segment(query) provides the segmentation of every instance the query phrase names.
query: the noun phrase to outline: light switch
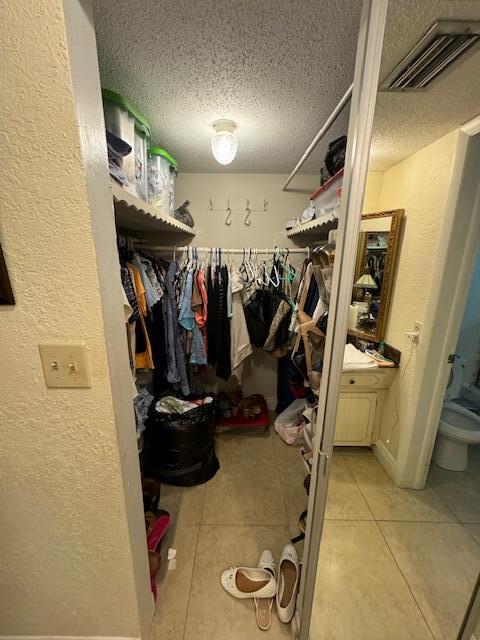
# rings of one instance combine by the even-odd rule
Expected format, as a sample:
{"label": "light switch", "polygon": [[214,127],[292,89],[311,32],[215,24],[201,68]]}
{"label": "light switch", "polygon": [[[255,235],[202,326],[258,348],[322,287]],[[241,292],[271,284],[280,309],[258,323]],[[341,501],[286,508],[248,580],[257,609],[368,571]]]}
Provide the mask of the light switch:
{"label": "light switch", "polygon": [[81,387],[86,388],[92,386],[87,353],[87,349],[85,344],[40,344],[39,348],[44,374],[46,385],[51,388],[76,388]]}

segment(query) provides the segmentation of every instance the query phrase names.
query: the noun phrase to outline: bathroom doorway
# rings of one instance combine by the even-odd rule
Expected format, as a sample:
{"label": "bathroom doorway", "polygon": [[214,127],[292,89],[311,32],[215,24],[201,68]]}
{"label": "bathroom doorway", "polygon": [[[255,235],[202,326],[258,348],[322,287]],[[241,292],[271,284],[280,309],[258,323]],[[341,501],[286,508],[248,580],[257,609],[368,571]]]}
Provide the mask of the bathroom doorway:
{"label": "bathroom doorway", "polygon": [[475,308],[477,304],[479,280],[478,271],[480,204],[480,176],[478,172],[478,163],[480,159],[480,118],[463,127],[459,132],[450,187],[446,207],[446,214],[439,241],[440,246],[445,246],[445,251],[439,252],[435,266],[435,278],[430,292],[429,307],[432,311],[421,330],[418,340],[425,343],[426,355],[417,391],[412,400],[416,407],[412,410],[411,431],[405,434],[399,446],[395,481],[401,486],[421,489],[426,486],[436,443],[439,439],[438,430],[445,399],[451,399],[454,395],[467,396],[472,395],[472,400],[466,404],[472,405],[473,397],[479,397],[476,385],[478,378],[478,338],[476,332]]}

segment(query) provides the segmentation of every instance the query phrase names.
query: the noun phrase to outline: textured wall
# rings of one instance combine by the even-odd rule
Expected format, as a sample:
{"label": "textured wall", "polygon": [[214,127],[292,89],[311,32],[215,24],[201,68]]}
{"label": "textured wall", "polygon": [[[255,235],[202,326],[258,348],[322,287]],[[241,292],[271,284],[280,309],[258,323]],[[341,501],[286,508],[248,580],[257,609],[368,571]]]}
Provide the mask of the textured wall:
{"label": "textured wall", "polygon": [[402,208],[406,210],[400,246],[399,258],[385,340],[402,351],[401,368],[387,394],[380,437],[394,457],[397,455],[399,439],[406,420],[410,391],[418,381],[417,359],[422,358],[425,347],[422,342],[412,349],[412,343],[404,333],[413,329],[415,320],[423,322],[428,312],[427,305],[428,296],[433,277],[434,260],[439,250],[438,242],[452,170],[454,154],[458,133],[454,131],[399,163],[384,173],[377,201],[379,210]]}
{"label": "textured wall", "polygon": [[367,175],[367,180],[365,188],[365,193],[363,207],[363,213],[370,213],[379,211],[381,188],[383,177],[383,172],[369,171]]}
{"label": "textured wall", "polygon": [[[38,0],[34,3],[2,2],[0,6],[2,27],[0,70],[2,89],[0,101],[2,161],[0,186],[3,197],[0,236],[17,301],[16,307],[0,307],[1,408],[0,475],[0,542],[2,561],[0,576],[0,635],[140,636],[140,628],[118,445],[109,379],[100,289],[77,125],[75,118],[64,21],[61,0]],[[88,347],[93,384],[92,389],[46,389],[38,351],[39,341],[84,341]]]}
{"label": "textured wall", "polygon": [[[291,184],[290,188],[303,189],[304,193],[281,192],[282,187],[287,179],[287,175],[259,174],[180,173],[177,180],[175,201],[177,206],[187,199],[191,202],[190,209],[195,220],[196,237],[192,244],[235,248],[252,247],[265,247],[294,245],[285,238],[285,220],[300,216],[308,204],[308,196],[320,183],[317,175],[298,175]],[[252,209],[262,208],[264,200],[268,201],[268,213],[253,213],[250,226],[244,225],[246,200],[248,198]],[[231,226],[224,225],[226,215],[222,212],[209,212],[209,199],[211,197],[215,208],[225,209],[228,197],[233,210]]]}

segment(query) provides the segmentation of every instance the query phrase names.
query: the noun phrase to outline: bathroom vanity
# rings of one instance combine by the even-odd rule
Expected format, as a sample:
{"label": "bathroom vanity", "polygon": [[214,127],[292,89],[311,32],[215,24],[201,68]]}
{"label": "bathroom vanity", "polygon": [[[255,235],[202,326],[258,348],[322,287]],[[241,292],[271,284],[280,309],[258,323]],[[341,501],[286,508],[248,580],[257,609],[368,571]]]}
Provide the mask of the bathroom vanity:
{"label": "bathroom vanity", "polygon": [[370,446],[376,442],[381,423],[383,408],[384,396],[398,370],[394,368],[379,368],[373,369],[350,370],[342,372],[340,393],[338,406],[334,446]]}

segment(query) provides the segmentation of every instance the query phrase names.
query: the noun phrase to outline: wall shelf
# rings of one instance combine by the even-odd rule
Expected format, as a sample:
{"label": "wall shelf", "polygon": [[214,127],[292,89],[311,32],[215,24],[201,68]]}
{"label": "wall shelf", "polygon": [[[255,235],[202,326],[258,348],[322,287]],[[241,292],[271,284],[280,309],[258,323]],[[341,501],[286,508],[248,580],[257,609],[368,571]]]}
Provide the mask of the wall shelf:
{"label": "wall shelf", "polygon": [[321,218],[317,218],[311,221],[295,227],[287,232],[287,238],[297,238],[306,235],[323,236],[327,237],[330,230],[338,228],[338,219],[330,215],[326,215]]}
{"label": "wall shelf", "polygon": [[188,226],[163,213],[158,209],[152,205],[141,200],[124,189],[112,179],[110,183],[114,204],[116,223],[119,229],[127,231],[180,233],[191,236],[195,236],[195,231]]}

